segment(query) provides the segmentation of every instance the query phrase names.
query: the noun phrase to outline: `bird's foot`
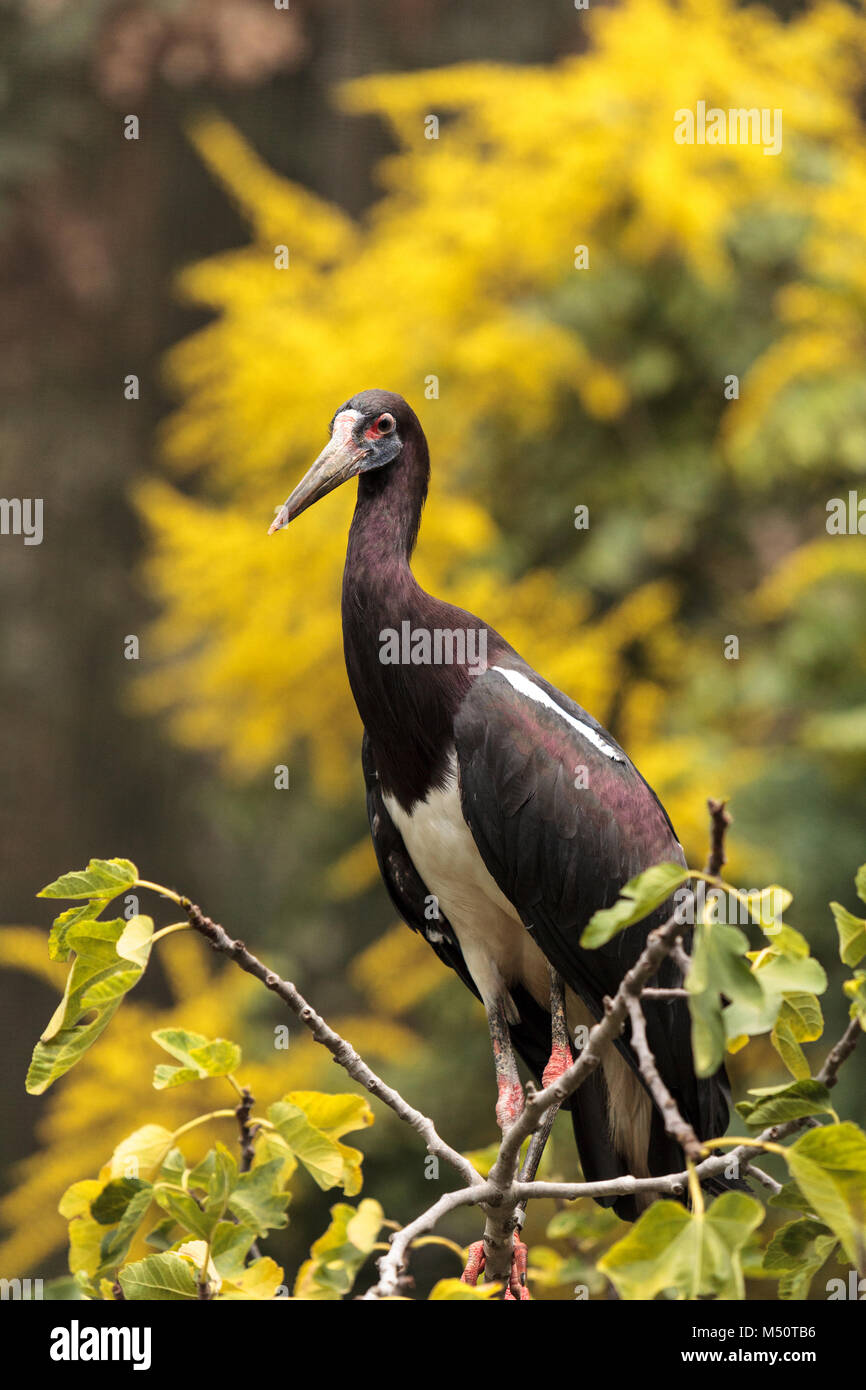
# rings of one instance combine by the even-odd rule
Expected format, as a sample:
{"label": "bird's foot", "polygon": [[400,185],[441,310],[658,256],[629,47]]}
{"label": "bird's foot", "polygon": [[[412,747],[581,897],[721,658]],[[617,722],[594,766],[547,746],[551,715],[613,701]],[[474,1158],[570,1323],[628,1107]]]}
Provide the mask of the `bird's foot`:
{"label": "bird's foot", "polygon": [[542,1076],[542,1086],[546,1088],[555,1082],[572,1064],[572,1056],[569,1044],[563,1045],[554,1045],[548,1062]]}
{"label": "bird's foot", "polygon": [[476,1287],[480,1274],[484,1271],[485,1261],[484,1243],[482,1239],[473,1243],[468,1247],[466,1263],[461,1277],[461,1281]]}
{"label": "bird's foot", "polygon": [[[531,1296],[526,1282],[528,1253],[526,1245],[515,1235],[513,1244],[511,1270],[507,1287],[503,1296],[505,1301],[531,1301]],[[467,1259],[461,1281],[473,1286],[477,1285],[478,1279],[485,1268],[484,1240],[472,1243],[468,1248]]]}
{"label": "bird's foot", "polygon": [[498,1098],[495,1111],[498,1124],[503,1133],[515,1122],[522,1112],[524,1104],[523,1088],[519,1080],[508,1080],[504,1078],[499,1081],[498,1088]]}

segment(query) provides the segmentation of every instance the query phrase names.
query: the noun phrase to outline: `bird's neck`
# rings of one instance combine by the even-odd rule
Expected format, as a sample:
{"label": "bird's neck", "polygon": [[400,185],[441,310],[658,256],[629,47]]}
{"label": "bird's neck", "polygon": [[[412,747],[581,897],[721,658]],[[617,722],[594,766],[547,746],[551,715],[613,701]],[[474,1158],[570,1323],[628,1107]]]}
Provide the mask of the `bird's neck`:
{"label": "bird's neck", "polygon": [[453,716],[471,678],[460,667],[413,663],[406,635],[446,627],[455,611],[422,590],[409,567],[427,487],[428,471],[426,445],[406,445],[393,466],[360,476],[357,502],[350,533],[343,581],[342,612],[345,659],[353,695],[372,745],[374,759],[384,790],[393,793],[407,809],[444,779],[453,738]]}

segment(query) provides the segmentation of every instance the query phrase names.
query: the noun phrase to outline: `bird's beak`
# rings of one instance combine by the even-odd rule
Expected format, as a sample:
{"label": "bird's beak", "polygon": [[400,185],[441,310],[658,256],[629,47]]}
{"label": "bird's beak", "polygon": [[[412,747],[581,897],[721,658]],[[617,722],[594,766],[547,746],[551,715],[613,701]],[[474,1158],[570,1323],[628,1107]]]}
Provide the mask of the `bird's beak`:
{"label": "bird's beak", "polygon": [[359,412],[347,410],[339,414],[334,421],[331,439],[303,478],[274,517],[267,534],[272,534],[284,527],[307,508],[359,472],[370,451],[365,443],[356,439],[354,432],[355,426],[362,417]]}

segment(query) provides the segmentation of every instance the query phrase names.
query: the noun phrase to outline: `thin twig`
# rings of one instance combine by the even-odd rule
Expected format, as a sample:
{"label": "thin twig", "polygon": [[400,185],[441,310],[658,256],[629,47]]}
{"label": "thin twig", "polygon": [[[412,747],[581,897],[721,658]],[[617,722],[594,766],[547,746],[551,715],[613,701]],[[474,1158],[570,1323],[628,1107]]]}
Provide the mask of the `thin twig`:
{"label": "thin twig", "polygon": [[379,1281],[364,1295],[367,1300],[389,1298],[398,1295],[410,1248],[415,1239],[433,1229],[440,1219],[463,1206],[477,1204],[483,1187],[484,1191],[490,1185],[482,1181],[481,1186],[467,1187],[448,1192],[442,1196],[428,1209],[392,1236],[388,1252],[379,1260]]}
{"label": "thin twig", "polygon": [[506,1193],[513,1188],[520,1149],[524,1140],[534,1131],[549,1106],[566,1100],[601,1063],[606,1050],[621,1033],[628,1014],[628,997],[639,997],[642,988],[655,974],[671,950],[681,931],[681,923],[676,912],[660,927],[649,933],[644,949],[632,968],[627,972],[613,998],[604,999],[604,1016],[590,1031],[587,1041],[576,1061],[551,1085],[538,1091],[529,1083],[526,1088],[526,1101],[521,1114],[505,1133],[489,1178],[500,1199],[487,1211],[484,1237],[486,1277],[507,1283],[510,1266],[514,1230],[517,1223],[514,1209],[506,1198]]}
{"label": "thin twig", "polygon": [[703,1155],[702,1146],[693,1128],[682,1116],[675,1100],[659,1073],[655,1058],[647,1039],[646,1021],[639,996],[628,995],[626,1000],[631,1026],[631,1044],[637,1056],[641,1071],[664,1121],[666,1131],[675,1140],[690,1159],[699,1161]]}
{"label": "thin twig", "polygon": [[684,980],[689,973],[691,966],[691,958],[684,947],[680,938],[674,944],[670,952],[671,957],[679,968]]}
{"label": "thin twig", "polygon": [[726,801],[709,798],[707,802],[711,820],[711,830],[710,847],[705,872],[714,877],[719,877],[722,868],[726,862],[725,838],[726,832],[732,821],[731,817],[726,808]]}
{"label": "thin twig", "polygon": [[760,1183],[774,1194],[778,1194],[782,1189],[782,1185],[773,1178],[762,1169],[752,1163],[745,1164],[745,1175],[753,1175]]}
{"label": "thin twig", "polygon": [[822,1082],[829,1090],[835,1085],[838,1079],[838,1072],[841,1066],[853,1052],[863,1031],[860,1020],[856,1017],[851,1020],[842,1036],[832,1049],[818,1073],[816,1079]]}
{"label": "thin twig", "polygon": [[316,1039],[331,1052],[335,1060],[348,1074],[389,1107],[424,1139],[429,1152],[445,1161],[456,1170],[467,1184],[475,1186],[484,1180],[469,1162],[440,1137],[431,1119],[408,1104],[398,1092],[386,1084],[363,1060],[350,1044],[326,1024],[292,984],[270,970],[248,950],[242,941],[232,939],[221,926],[204,915],[201,910],[187,898],[180,898],[180,905],[187,914],[191,924],[217,951],[230,957],[247,973],[257,979],[284,1001]]}
{"label": "thin twig", "polygon": [[238,1119],[241,1155],[240,1172],[248,1172],[252,1166],[255,1153],[253,1143],[255,1136],[259,1129],[259,1125],[250,1125],[249,1121],[254,1105],[254,1098],[248,1087],[243,1087],[241,1094],[241,1100],[235,1111]]}
{"label": "thin twig", "polygon": [[[531,1198],[554,1198],[562,1201],[641,1194],[680,1196],[689,1189],[688,1171],[647,1178],[625,1176],[607,1181],[578,1183],[518,1182],[517,1167],[522,1141],[532,1133],[551,1104],[568,1098],[600,1063],[605,1051],[621,1032],[626,1018],[630,1016],[636,1052],[641,1055],[640,1022],[645,1022],[639,1001],[644,990],[650,998],[681,997],[683,990],[645,989],[667,955],[690,962],[680,943],[680,923],[672,918],[649,934],[643,952],[621,982],[614,998],[604,1000],[604,1016],[590,1031],[588,1041],[578,1059],[550,1086],[539,1091],[527,1085],[525,1110],[504,1136],[490,1176],[484,1180],[471,1163],[439,1137],[431,1120],[411,1106],[364,1062],[348,1042],[327,1025],[290,982],[283,980],[188,899],[178,899],[192,926],[219,952],[226,955],[282,999],[349,1075],[381,1100],[424,1138],[429,1152],[443,1159],[459,1174],[466,1186],[448,1193],[393,1236],[389,1250],[379,1262],[380,1280],[364,1297],[372,1299],[399,1296],[406,1283],[405,1270],[412,1241],[434,1228],[442,1217],[466,1205],[481,1205],[485,1212],[486,1279],[508,1282],[516,1208]],[[768,1187],[779,1191],[776,1181],[750,1163],[756,1148],[778,1146],[778,1140],[803,1128],[808,1121],[801,1119],[771,1127],[725,1154],[713,1154],[699,1162],[692,1171],[700,1183],[718,1176],[735,1160]],[[840,1067],[852,1053],[863,1030],[854,1018],[827,1057],[817,1077],[829,1088],[835,1085]],[[246,1088],[236,1112],[242,1133],[242,1165],[245,1159],[252,1099]],[[717,852],[729,820],[721,803],[710,803],[714,827],[719,824]],[[647,1057],[642,1056],[642,1070],[646,1076]]]}

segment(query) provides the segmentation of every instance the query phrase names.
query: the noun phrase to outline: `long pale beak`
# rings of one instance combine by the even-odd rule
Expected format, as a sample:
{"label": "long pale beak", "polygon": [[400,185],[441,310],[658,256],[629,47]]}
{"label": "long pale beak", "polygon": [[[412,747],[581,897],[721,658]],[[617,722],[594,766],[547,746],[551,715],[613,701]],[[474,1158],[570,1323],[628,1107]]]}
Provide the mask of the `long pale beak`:
{"label": "long pale beak", "polygon": [[269,528],[269,535],[283,528],[307,508],[356,474],[369,453],[369,448],[355,439],[353,429],[361,414],[354,411],[344,411],[335,419],[331,439],[309,470],[277,513]]}

